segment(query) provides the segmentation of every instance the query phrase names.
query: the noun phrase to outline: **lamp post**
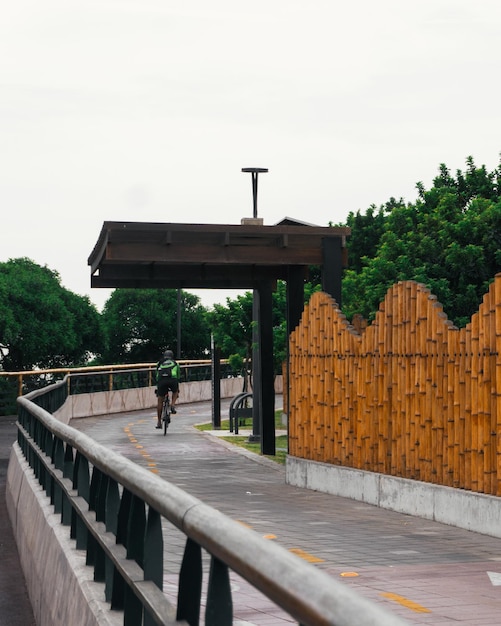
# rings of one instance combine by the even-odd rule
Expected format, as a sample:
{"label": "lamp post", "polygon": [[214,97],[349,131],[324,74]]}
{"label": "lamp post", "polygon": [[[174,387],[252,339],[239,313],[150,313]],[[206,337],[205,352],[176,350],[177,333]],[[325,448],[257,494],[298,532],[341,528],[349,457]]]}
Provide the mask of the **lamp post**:
{"label": "lamp post", "polygon": [[269,169],[265,168],[242,168],[241,172],[247,173],[251,173],[252,181],[253,203],[253,217],[257,219],[257,200],[258,178],[258,173],[267,173]]}
{"label": "lamp post", "polygon": [[[254,324],[252,334],[253,347],[252,352],[253,392],[252,400],[253,428],[252,434],[248,437],[250,442],[261,442],[261,451],[263,452],[262,438],[263,426],[262,421],[263,417],[262,394],[262,389],[263,385],[262,378],[261,339],[262,330],[261,329],[262,318],[261,311],[261,297],[260,290],[264,289],[262,283],[259,288],[254,288],[253,293],[253,320]],[[242,168],[242,172],[247,173],[251,173],[252,181],[253,205],[253,217],[257,222],[257,205],[258,175],[261,173],[268,173],[268,168]]]}

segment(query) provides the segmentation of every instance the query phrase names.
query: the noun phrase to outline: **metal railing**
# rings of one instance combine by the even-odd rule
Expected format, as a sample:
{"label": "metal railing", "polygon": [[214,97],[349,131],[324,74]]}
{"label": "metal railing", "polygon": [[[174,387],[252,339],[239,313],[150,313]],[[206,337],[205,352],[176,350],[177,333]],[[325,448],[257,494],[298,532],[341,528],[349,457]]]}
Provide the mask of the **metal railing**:
{"label": "metal railing", "polygon": [[[188,624],[194,626],[200,625],[203,587],[202,556],[209,554],[210,570],[206,588],[205,625],[210,626],[230,626],[233,620],[230,570],[237,573],[304,626],[402,626],[405,622],[365,599],[281,547],[268,541],[168,482],[57,420],[50,413],[63,403],[69,387],[66,379],[47,388],[19,398],[18,444],[57,513],[61,514],[61,524],[68,527],[77,550],[85,550],[87,564],[94,569],[94,581],[104,583],[104,597],[112,609],[123,611],[125,626]],[[186,536],[184,554],[178,575],[177,605],[173,606],[162,592],[163,564],[162,518],[169,521]]]}
{"label": "metal railing", "polygon": [[[155,369],[156,363],[141,363],[137,364],[96,366],[95,367],[65,368],[12,372],[0,372],[0,415],[16,414],[16,398],[35,390],[44,388],[69,376],[69,395],[107,391],[121,390],[136,387],[150,386],[154,384]],[[180,360],[181,376],[181,382],[189,382],[210,380],[212,376],[211,360]],[[227,360],[222,360],[220,366],[221,377],[233,376],[237,374],[230,367]]]}

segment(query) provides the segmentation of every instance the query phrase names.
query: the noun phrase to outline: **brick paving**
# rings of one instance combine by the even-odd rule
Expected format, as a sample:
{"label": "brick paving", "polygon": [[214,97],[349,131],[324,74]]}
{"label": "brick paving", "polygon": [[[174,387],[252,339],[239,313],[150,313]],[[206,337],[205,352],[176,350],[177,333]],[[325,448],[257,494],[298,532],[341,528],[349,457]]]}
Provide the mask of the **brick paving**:
{"label": "brick paving", "polygon": [[[497,626],[501,623],[501,540],[450,526],[385,510],[355,501],[285,485],[285,467],[221,440],[216,433],[199,433],[192,424],[210,421],[211,409],[209,402],[180,406],[166,437],[155,427],[154,411],[147,411],[74,421],[73,425],[107,446],[121,453],[226,514],[313,563],[337,580],[403,618],[410,624]],[[233,575],[235,625],[276,626],[293,623],[291,619],[242,580]],[[165,523],[166,554],[165,593],[175,599],[178,567],[185,541],[178,530]],[[227,412],[227,403],[223,403],[223,419]]]}
{"label": "brick paving", "polygon": [[[192,424],[210,421],[210,403],[181,406],[166,436],[154,428],[155,420],[153,410],[74,421],[72,425],[187,491],[272,541],[276,541],[359,593],[405,619],[409,624],[491,626],[501,624],[501,540],[430,521],[388,511],[354,501],[285,485],[284,467],[219,439],[218,433],[202,434]],[[32,626],[34,622],[5,506],[5,476],[9,451],[16,435],[14,418],[0,418],[0,626]],[[233,575],[235,626],[276,626],[293,623],[291,619],[239,577]],[[165,593],[174,600],[184,539],[178,530],[165,523],[166,550]]]}

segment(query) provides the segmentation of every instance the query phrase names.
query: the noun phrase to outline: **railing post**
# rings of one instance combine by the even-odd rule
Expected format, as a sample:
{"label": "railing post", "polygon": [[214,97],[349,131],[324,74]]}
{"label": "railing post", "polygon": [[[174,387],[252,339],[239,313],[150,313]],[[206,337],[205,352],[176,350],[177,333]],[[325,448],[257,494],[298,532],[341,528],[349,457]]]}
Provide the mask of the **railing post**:
{"label": "railing post", "polygon": [[[74,468],[73,485],[76,489],[79,496],[83,498],[87,502],[89,502],[90,484],[89,466],[87,458],[77,451]],[[76,549],[87,549],[88,531],[83,521],[74,511],[72,514],[72,535],[76,540]]]}
{"label": "railing post", "polygon": [[[159,513],[151,507],[149,508],[144,543],[144,579],[153,581],[159,589],[163,590],[163,539],[161,521],[161,517]],[[152,626],[156,623],[149,613],[145,610],[144,621],[144,626]]]}
{"label": "railing post", "polygon": [[[89,491],[89,510],[97,513],[97,506],[99,485],[101,476],[99,468],[93,467]],[[92,534],[88,532],[87,541],[86,565],[95,566],[96,562],[96,541]]]}
{"label": "railing post", "polygon": [[[106,501],[106,530],[116,536],[117,535],[118,517],[118,513],[120,505],[120,496],[117,482],[110,478],[108,482],[108,485]],[[115,568],[110,559],[107,558],[105,564],[105,598],[107,602],[111,602],[114,578],[117,576]]]}
{"label": "railing post", "polygon": [[[53,443],[52,462],[56,468],[62,472],[64,468],[64,445],[61,439],[55,437]],[[51,502],[54,506],[54,513],[62,513],[62,490],[59,484],[54,479],[51,492]]]}
{"label": "railing post", "polygon": [[187,621],[190,626],[198,626],[200,617],[200,609],[202,586],[202,557],[200,545],[188,538],[186,542],[181,569],[179,576],[178,600],[177,615],[176,619],[179,621],[183,620]]}
{"label": "railing post", "polygon": [[127,533],[128,537],[127,544],[127,559],[134,559],[142,568],[144,561],[144,542],[146,521],[144,501],[136,496],[132,496],[130,509],[129,522],[127,528]]}
{"label": "railing post", "polygon": [[[63,476],[66,478],[71,479],[73,475],[73,469],[74,465],[73,456],[73,451],[72,447],[68,444],[66,444],[64,456],[63,467]],[[62,516],[61,520],[63,525],[70,525],[72,516],[72,507],[67,495],[63,492],[63,499],[62,503],[63,507],[62,512]]]}
{"label": "railing post", "polygon": [[[96,521],[105,523],[106,513],[106,500],[109,478],[105,473],[100,472],[96,497]],[[105,554],[103,549],[97,544],[95,546],[95,561],[94,580],[97,582],[104,582],[106,578],[105,574],[106,568]]]}
{"label": "railing post", "polygon": [[[117,544],[120,544],[127,548],[128,540],[128,534],[127,530],[132,498],[132,494],[124,487],[122,494],[117,518],[116,539]],[[115,572],[112,585],[111,610],[123,610],[125,602],[125,583],[121,575]]]}
{"label": "railing post", "polygon": [[[134,559],[142,568],[144,561],[145,514],[145,508],[144,501],[133,495],[131,501],[129,520],[127,528],[127,559]],[[124,609],[124,626],[141,626],[142,622],[143,610],[142,604],[128,585],[125,586]]]}
{"label": "railing post", "polygon": [[212,556],[210,569],[206,608],[205,621],[205,626],[232,626],[233,620],[232,621],[233,613],[231,591],[228,568],[225,564],[216,558]]}
{"label": "railing post", "polygon": [[[40,424],[40,441],[39,445],[47,458],[52,458],[52,453],[55,442],[55,436],[46,428]],[[41,474],[43,477],[43,482],[41,482],[44,488],[47,497],[52,497],[54,478],[52,472],[48,471],[41,462]]]}
{"label": "railing post", "polygon": [[[34,455],[33,460],[32,468],[35,475],[41,485],[45,486],[45,473],[43,465],[40,461],[37,455]],[[34,430],[35,436],[33,438],[36,444],[42,449],[42,443],[44,439],[45,430],[42,428],[41,424],[37,421],[34,426]]]}

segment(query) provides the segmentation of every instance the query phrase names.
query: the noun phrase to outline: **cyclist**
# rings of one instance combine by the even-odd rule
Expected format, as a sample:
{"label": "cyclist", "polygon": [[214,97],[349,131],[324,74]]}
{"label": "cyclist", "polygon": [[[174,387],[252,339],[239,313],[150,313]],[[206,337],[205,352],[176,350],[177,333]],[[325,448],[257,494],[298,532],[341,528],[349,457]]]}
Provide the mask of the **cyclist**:
{"label": "cyclist", "polygon": [[157,388],[155,392],[157,396],[157,429],[162,428],[161,419],[163,400],[166,394],[172,390],[171,411],[172,415],[177,413],[175,405],[179,395],[180,368],[178,364],[174,359],[174,353],[170,350],[165,350],[163,357],[156,365]]}

